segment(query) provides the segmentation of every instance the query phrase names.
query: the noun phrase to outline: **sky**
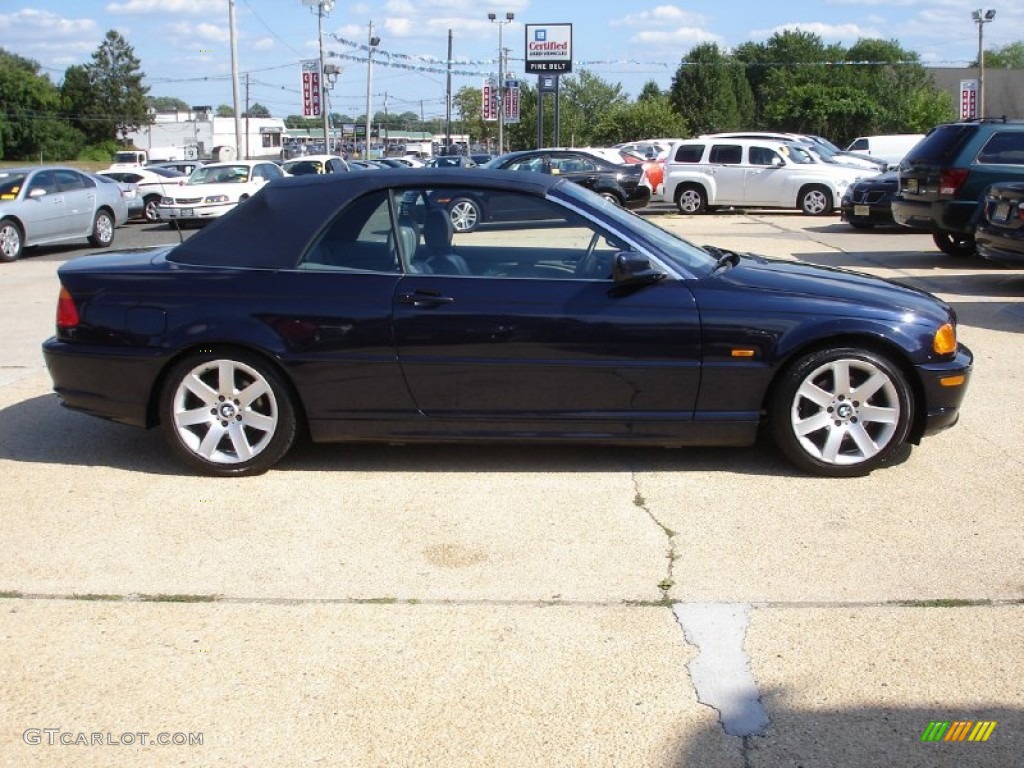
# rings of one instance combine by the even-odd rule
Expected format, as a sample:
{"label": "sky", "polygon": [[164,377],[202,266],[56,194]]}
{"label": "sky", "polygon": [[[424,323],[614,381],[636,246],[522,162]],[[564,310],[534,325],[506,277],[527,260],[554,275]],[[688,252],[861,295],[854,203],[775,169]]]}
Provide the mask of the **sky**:
{"label": "sky", "polygon": [[[453,37],[452,93],[467,85],[479,87],[486,73],[496,72],[500,33],[512,71],[522,72],[526,24],[572,24],[574,72],[584,68],[635,97],[648,80],[667,90],[681,58],[694,46],[710,41],[726,50],[746,42],[763,42],[782,29],[801,29],[848,47],[864,37],[894,40],[929,65],[963,67],[978,56],[978,26],[970,16],[975,9],[997,10],[994,20],[983,27],[986,50],[1024,39],[1024,2],[996,0],[981,6],[978,0],[789,0],[781,4],[757,0],[692,0],[661,4],[639,0],[386,0],[355,2],[322,0],[330,10],[321,20],[326,61],[343,69],[330,92],[330,111],[353,116],[365,114],[367,83],[366,46],[370,23],[380,40],[372,70],[372,111],[381,111],[386,97],[388,112],[414,112],[429,120],[444,114],[448,30]],[[36,61],[56,84],[70,65],[88,63],[109,29],[120,31],[139,58],[151,96],[172,96],[192,105],[233,104],[229,0],[0,0],[0,48]],[[319,52],[316,0],[235,0],[237,67],[242,109],[247,102],[265,105],[276,118],[301,113],[301,60],[318,58]],[[491,11],[501,20],[513,12],[511,23],[499,25],[486,18]]]}

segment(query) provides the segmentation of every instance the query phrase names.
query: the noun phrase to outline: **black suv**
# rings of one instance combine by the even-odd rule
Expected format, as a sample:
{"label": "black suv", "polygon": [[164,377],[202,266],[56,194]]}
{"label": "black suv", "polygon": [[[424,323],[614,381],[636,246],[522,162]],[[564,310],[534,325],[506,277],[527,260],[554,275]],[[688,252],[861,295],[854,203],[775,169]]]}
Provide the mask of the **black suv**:
{"label": "black suv", "polygon": [[930,230],[936,244],[944,253],[955,256],[969,256],[975,253],[974,233],[979,202],[990,184],[999,181],[1024,179],[1024,121],[986,118],[979,120],[938,125],[904,157],[899,170],[899,191],[892,204],[893,215],[896,222],[905,226]]}

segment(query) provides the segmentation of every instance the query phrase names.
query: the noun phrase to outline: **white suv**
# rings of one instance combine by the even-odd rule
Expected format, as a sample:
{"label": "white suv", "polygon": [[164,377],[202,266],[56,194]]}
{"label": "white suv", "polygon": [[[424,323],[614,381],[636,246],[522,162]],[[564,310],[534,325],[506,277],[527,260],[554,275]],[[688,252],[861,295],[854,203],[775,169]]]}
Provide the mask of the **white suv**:
{"label": "white suv", "polygon": [[821,162],[799,144],[780,141],[707,137],[683,141],[674,145],[666,162],[663,192],[663,201],[675,203],[683,214],[697,214],[715,206],[797,208],[809,215],[825,215],[837,208],[847,187],[856,181],[876,175],[877,171]]}

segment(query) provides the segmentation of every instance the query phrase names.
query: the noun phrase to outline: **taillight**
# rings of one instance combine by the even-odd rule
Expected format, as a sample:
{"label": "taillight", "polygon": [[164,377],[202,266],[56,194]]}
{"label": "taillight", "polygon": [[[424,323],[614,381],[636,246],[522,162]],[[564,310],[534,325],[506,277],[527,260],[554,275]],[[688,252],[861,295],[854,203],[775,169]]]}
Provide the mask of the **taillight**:
{"label": "taillight", "polygon": [[959,189],[966,180],[969,172],[967,168],[945,168],[940,170],[939,191],[939,195],[956,195]]}
{"label": "taillight", "polygon": [[57,327],[61,329],[68,329],[76,327],[80,322],[78,311],[70,292],[62,285],[59,295],[57,307],[56,320]]}

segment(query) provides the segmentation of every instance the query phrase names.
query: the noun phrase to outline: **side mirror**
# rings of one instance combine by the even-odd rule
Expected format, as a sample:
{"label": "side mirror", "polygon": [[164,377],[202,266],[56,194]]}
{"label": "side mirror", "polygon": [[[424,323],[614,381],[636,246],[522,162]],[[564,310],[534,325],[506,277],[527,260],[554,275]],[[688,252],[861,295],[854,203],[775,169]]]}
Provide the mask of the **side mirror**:
{"label": "side mirror", "polygon": [[777,168],[784,167],[785,164],[781,157],[776,155],[772,159],[771,166]]}
{"label": "side mirror", "polygon": [[42,187],[34,187],[29,190],[28,194],[28,198],[39,198],[43,196],[47,193],[46,189]]}
{"label": "side mirror", "polygon": [[665,278],[666,274],[653,268],[649,259],[641,254],[631,251],[623,251],[616,254],[613,267],[612,275],[615,285],[612,290],[616,294],[622,294],[634,289],[652,284]]}

